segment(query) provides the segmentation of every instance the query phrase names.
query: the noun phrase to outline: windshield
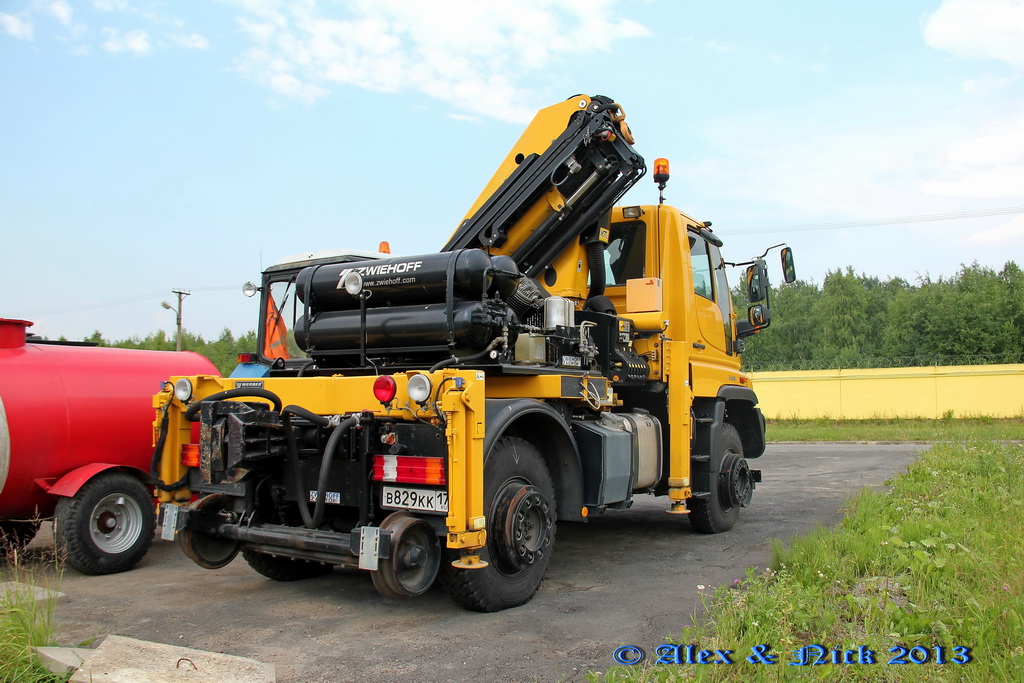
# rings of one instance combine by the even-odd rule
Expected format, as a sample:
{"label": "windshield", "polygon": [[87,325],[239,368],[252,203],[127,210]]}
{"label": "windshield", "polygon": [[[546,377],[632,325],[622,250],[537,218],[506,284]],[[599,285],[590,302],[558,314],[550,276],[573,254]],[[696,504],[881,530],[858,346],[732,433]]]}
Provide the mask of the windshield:
{"label": "windshield", "polygon": [[304,359],[309,356],[295,344],[293,331],[296,319],[302,315],[302,305],[295,296],[294,273],[264,285],[265,305],[260,333],[260,355],[269,360],[280,360]]}

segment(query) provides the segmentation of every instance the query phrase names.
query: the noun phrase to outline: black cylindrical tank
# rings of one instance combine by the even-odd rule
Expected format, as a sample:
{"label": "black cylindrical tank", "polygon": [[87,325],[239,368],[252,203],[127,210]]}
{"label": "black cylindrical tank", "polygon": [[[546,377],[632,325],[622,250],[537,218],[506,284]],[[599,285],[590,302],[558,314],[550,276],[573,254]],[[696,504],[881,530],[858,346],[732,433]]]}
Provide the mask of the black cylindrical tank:
{"label": "black cylindrical tank", "polygon": [[419,303],[442,303],[446,301],[447,280],[450,272],[455,299],[479,299],[490,288],[493,278],[490,258],[484,251],[477,249],[465,249],[452,252],[369,260],[352,263],[311,266],[300,271],[296,281],[296,290],[300,300],[306,302],[307,291],[311,293],[310,307],[314,312],[359,309],[359,299],[345,291],[342,279],[350,270],[357,270],[363,277],[364,288],[369,294],[367,305],[371,308],[388,305]]}
{"label": "black cylindrical tank", "polygon": [[[445,304],[426,304],[366,309],[366,343],[369,350],[386,348],[446,345],[449,341],[449,325]],[[299,318],[294,328],[296,343],[304,350],[326,351],[355,350],[360,349],[360,310],[323,312],[314,316],[310,325],[305,316]],[[460,301],[455,303],[451,322],[455,345],[471,349],[482,349],[497,335],[506,319],[504,314],[497,314],[481,301]]]}

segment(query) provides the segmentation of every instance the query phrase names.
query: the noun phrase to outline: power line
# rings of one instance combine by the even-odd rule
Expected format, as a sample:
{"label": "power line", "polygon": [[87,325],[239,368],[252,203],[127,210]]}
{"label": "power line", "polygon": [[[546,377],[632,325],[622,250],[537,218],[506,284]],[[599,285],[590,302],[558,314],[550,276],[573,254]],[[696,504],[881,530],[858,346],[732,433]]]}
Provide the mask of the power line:
{"label": "power line", "polygon": [[847,228],[881,226],[968,219],[981,217],[1024,214],[1024,206],[1017,206],[978,210],[906,216],[897,217],[820,223],[781,225],[721,230],[723,234],[734,235],[767,233],[784,231],[795,232],[842,229]]}
{"label": "power line", "polygon": [[[129,296],[101,301],[88,304],[70,305],[57,308],[32,311],[24,315],[29,318],[41,316],[76,312],[140,302],[150,300],[159,299],[166,296],[166,289],[153,292],[141,293]],[[241,287],[234,285],[228,286],[219,286],[192,288],[188,291],[197,292],[206,292],[236,290],[241,291]]]}

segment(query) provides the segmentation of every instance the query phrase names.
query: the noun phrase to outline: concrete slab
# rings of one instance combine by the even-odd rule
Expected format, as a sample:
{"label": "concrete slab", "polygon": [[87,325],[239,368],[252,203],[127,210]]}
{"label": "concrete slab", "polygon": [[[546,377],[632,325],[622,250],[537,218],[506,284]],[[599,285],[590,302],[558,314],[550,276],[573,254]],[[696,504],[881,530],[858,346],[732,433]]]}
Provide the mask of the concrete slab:
{"label": "concrete slab", "polygon": [[49,671],[59,674],[67,674],[81,667],[89,657],[95,653],[95,649],[79,648],[51,647],[36,647],[34,649],[37,656],[42,663]]}
{"label": "concrete slab", "polygon": [[167,645],[109,634],[71,679],[72,683],[176,683],[182,681],[206,681],[222,683],[274,683],[277,677],[273,666],[247,658]]}
{"label": "concrete slab", "polygon": [[52,600],[56,603],[64,601],[67,597],[65,593],[50,589],[25,583],[12,581],[0,583],[0,595],[6,596],[10,593],[17,598],[24,596],[30,596],[30,600],[39,601]]}

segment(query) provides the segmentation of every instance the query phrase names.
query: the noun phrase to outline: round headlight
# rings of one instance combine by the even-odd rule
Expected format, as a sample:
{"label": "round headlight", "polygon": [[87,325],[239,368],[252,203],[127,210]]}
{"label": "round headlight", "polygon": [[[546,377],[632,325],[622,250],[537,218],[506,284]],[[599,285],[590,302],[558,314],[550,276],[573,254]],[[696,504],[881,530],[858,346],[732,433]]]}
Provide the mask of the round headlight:
{"label": "round headlight", "polygon": [[415,374],[409,379],[407,388],[408,394],[411,400],[421,404],[425,403],[431,397],[432,385],[429,376],[422,374]]}
{"label": "round headlight", "polygon": [[260,290],[253,282],[249,281],[242,286],[242,291],[245,296],[250,298],[254,296]]}
{"label": "round headlight", "polygon": [[174,389],[174,394],[177,399],[183,403],[191,399],[193,392],[193,386],[191,382],[188,378],[180,378],[175,382]]}

